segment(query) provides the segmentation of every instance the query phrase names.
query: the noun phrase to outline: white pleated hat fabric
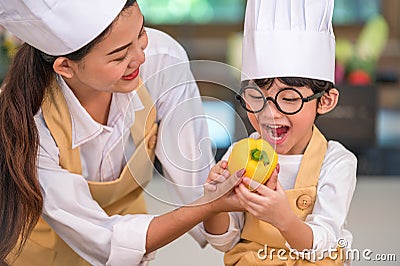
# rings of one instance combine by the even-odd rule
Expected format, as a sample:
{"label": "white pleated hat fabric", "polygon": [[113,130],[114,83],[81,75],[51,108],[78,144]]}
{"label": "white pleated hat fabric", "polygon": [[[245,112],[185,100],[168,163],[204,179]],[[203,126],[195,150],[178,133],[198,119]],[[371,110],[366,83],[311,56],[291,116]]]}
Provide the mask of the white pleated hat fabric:
{"label": "white pleated hat fabric", "polygon": [[335,54],[335,40],[332,23],[334,0],[247,0],[242,51],[242,80],[282,77],[304,77],[334,82]]}
{"label": "white pleated hat fabric", "polygon": [[64,55],[75,51],[81,48],[94,39],[111,24],[120,12],[125,4],[127,0],[0,0],[0,24],[13,34],[25,42],[47,54],[52,55]]}

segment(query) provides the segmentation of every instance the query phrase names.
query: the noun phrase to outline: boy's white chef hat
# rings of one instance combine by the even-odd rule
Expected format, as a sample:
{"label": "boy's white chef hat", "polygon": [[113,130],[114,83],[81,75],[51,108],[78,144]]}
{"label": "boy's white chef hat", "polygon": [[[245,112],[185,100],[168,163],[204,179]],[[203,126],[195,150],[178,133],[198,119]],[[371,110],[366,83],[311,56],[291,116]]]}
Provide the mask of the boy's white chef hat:
{"label": "boy's white chef hat", "polygon": [[248,0],[246,10],[244,29],[242,61],[242,80],[278,77],[304,77],[334,82],[335,50],[335,39],[331,22],[333,13],[334,1],[330,0]]}
{"label": "boy's white chef hat", "polygon": [[97,37],[100,33],[108,27],[117,16],[125,4],[127,0],[0,0],[0,24],[23,41],[44,52],[50,55],[64,55],[75,51],[81,48]]}

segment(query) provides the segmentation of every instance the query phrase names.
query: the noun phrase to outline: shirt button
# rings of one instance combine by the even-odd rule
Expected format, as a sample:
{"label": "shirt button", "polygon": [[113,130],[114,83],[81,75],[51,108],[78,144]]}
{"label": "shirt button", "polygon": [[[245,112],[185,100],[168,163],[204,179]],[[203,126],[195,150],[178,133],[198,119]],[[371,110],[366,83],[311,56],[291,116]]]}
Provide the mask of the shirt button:
{"label": "shirt button", "polygon": [[310,207],[312,203],[312,199],[309,195],[305,194],[299,196],[296,203],[297,203],[297,207],[302,210],[304,210]]}
{"label": "shirt button", "polygon": [[148,145],[147,143],[149,149],[152,150],[155,148],[157,140],[157,135],[154,135],[150,137],[148,141]]}

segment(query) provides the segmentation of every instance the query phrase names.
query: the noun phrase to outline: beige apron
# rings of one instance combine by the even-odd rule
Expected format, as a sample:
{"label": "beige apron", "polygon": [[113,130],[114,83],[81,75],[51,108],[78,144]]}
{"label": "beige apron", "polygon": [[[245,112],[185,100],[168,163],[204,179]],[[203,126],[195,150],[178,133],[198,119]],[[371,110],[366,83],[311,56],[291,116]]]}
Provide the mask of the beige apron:
{"label": "beige apron", "polygon": [[[131,129],[131,134],[136,146],[136,150],[124,168],[119,178],[109,182],[88,182],[93,199],[110,215],[118,214],[122,215],[140,213],[147,213],[142,191],[142,187],[146,185],[151,178],[153,170],[154,152],[157,136],[156,112],[151,98],[144,85],[140,82],[137,92],[145,108],[135,113],[135,122]],[[90,265],[78,255],[55,233],[45,221],[41,218],[29,238],[22,252],[13,265],[30,266],[63,265],[67,266],[78,265]],[[60,166],[70,172],[78,174],[82,174],[79,148],[72,149],[72,135],[70,114],[62,92],[54,80],[50,94],[42,104],[42,112],[47,125],[59,148],[60,154]]]}
{"label": "beige apron", "polygon": [[[288,249],[285,245],[286,241],[275,227],[268,223],[258,219],[249,213],[245,213],[245,222],[240,241],[234,248],[225,254],[224,261],[226,265],[274,265],[278,266],[289,265],[344,265],[340,258],[335,261],[328,258],[312,263],[306,260],[295,260],[290,258]],[[316,197],[316,189],[321,168],[327,148],[327,141],[315,126],[311,140],[304,154],[296,180],[294,189],[285,191],[292,209],[300,219],[305,220],[306,216],[312,212]],[[286,250],[285,254],[281,254],[281,257],[289,258],[286,260],[279,260],[277,250],[281,249]],[[260,249],[267,250],[266,255],[264,251],[259,254]],[[275,248],[275,252],[271,251]],[[267,249],[264,248],[267,244]],[[272,260],[270,254],[272,254]]]}

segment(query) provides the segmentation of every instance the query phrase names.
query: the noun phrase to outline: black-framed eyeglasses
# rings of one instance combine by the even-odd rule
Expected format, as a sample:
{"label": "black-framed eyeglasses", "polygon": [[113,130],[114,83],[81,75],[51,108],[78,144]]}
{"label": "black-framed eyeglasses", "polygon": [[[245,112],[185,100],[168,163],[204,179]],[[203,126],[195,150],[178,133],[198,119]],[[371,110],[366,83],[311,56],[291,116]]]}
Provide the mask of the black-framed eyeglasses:
{"label": "black-framed eyeglasses", "polygon": [[240,94],[235,96],[245,110],[252,113],[257,113],[263,110],[267,104],[269,100],[273,102],[279,111],[287,115],[292,115],[298,113],[302,108],[305,103],[319,98],[326,92],[325,90],[314,94],[305,98],[297,89],[293,88],[285,88],[281,90],[274,97],[265,97],[261,90],[256,86],[250,85],[241,89]]}

